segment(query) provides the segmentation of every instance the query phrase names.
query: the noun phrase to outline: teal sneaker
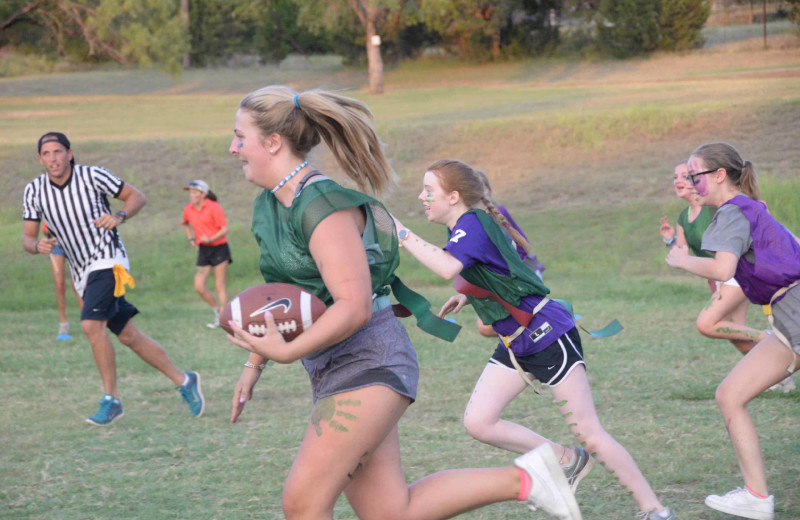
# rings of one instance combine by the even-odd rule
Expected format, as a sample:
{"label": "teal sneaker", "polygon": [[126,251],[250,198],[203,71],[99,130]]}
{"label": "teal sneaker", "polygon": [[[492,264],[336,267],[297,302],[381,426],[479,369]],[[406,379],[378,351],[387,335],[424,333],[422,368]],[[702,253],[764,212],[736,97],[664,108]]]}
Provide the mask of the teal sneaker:
{"label": "teal sneaker", "polygon": [[187,371],[186,374],[190,380],[186,384],[177,387],[181,394],[183,401],[187,403],[191,414],[197,417],[201,416],[204,410],[204,398],[201,390],[200,377],[199,373]]}
{"label": "teal sneaker", "polygon": [[99,403],[99,409],[94,415],[86,419],[86,422],[96,425],[103,426],[110,424],[124,415],[123,409],[120,401],[116,399],[111,395],[106,394]]}
{"label": "teal sneaker", "polygon": [[580,481],[591,472],[596,462],[583,447],[573,447],[574,455],[571,463],[567,466],[562,466],[566,477],[571,489],[574,495]]}

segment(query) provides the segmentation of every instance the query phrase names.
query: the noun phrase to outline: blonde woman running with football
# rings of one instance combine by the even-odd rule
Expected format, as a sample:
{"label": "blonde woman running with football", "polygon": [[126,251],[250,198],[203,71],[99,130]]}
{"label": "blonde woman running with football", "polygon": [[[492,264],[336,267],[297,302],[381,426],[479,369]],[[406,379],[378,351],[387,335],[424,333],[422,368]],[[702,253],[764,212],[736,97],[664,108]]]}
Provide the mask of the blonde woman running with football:
{"label": "blonde woman running with football", "polygon": [[[234,343],[251,352],[233,395],[231,422],[237,422],[268,360],[286,364],[301,360],[310,377],[314,402],[299,450],[285,482],[282,499],[284,515],[290,519],[331,519],[338,497],[343,493],[360,519],[445,519],[496,502],[519,499],[560,519],[581,519],[578,507],[550,446],[542,446],[517,458],[513,466],[448,470],[433,474],[407,485],[400,459],[399,420],[415,398],[419,373],[416,354],[403,325],[395,318],[385,287],[392,282],[399,259],[393,220],[382,204],[361,191],[380,193],[394,182],[394,173],[386,161],[370,123],[371,113],[362,102],[323,91],[295,92],[285,87],[271,86],[249,93],[241,102],[236,115],[230,153],[239,158],[245,178],[263,189],[254,203],[252,229],[260,249],[260,270],[265,281],[296,284],[318,296],[329,306],[319,319],[288,343],[276,329],[273,316],[266,314],[267,335],[255,338],[231,322]],[[362,191],[349,190],[309,166],[308,152],[324,140],[344,171]]]}

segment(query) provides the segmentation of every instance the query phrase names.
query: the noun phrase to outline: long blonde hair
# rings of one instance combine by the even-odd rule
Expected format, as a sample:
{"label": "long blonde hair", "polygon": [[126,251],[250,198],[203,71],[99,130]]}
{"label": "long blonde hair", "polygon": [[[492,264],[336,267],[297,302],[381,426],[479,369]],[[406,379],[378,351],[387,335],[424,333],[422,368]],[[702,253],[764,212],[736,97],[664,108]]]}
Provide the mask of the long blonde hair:
{"label": "long blonde hair", "polygon": [[439,180],[445,192],[457,191],[464,202],[469,208],[476,208],[480,202],[486,207],[488,213],[497,223],[503,227],[516,243],[522,246],[526,253],[530,253],[530,244],[507,220],[497,207],[497,203],[493,200],[491,188],[488,177],[482,170],[478,170],[461,161],[452,159],[440,159],[428,166],[427,171],[433,172]]}
{"label": "long blonde hair", "polygon": [[396,183],[396,175],[384,156],[381,143],[371,125],[372,113],[365,104],[357,100],[321,90],[314,90],[297,93],[286,86],[268,86],[252,92],[243,98],[239,105],[240,109],[248,111],[264,137],[277,132],[285,140],[296,155],[305,157],[312,148],[324,140],[340,166],[349,178],[356,182],[360,190],[380,194]]}
{"label": "long blonde hair", "polygon": [[740,154],[732,145],[722,142],[714,142],[699,146],[691,155],[702,159],[703,164],[709,169],[715,169],[724,168],[730,181],[745,194],[755,200],[760,200],[760,191],[758,186],[757,177],[753,164],[749,161],[743,160]]}

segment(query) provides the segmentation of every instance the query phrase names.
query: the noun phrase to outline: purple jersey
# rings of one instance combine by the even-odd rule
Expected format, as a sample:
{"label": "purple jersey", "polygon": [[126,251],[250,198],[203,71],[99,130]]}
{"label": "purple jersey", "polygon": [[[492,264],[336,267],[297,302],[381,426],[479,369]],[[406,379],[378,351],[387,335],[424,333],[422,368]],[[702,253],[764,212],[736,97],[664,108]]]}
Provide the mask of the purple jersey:
{"label": "purple jersey", "polygon": [[[509,276],[510,272],[501,254],[484,230],[477,216],[472,213],[466,213],[460,218],[452,231],[450,239],[445,249],[463,264],[465,269],[477,264],[484,264],[490,271]],[[540,331],[535,342],[530,337],[530,333],[521,334],[511,345],[516,356],[527,356],[540,352],[574,327],[574,322],[569,312],[557,302],[550,301],[534,316],[527,328],[531,331]],[[493,328],[499,334],[505,336],[513,334],[520,326],[514,318],[510,316],[494,323]],[[524,297],[520,303],[520,308],[530,313],[543,298],[531,295]]]}
{"label": "purple jersey", "polygon": [[800,279],[800,246],[790,232],[769,214],[764,204],[741,194],[722,204],[715,214],[703,237],[703,249],[714,251],[724,251],[732,253],[739,257],[735,277],[745,294],[751,302],[762,305],[769,304],[776,291]]}

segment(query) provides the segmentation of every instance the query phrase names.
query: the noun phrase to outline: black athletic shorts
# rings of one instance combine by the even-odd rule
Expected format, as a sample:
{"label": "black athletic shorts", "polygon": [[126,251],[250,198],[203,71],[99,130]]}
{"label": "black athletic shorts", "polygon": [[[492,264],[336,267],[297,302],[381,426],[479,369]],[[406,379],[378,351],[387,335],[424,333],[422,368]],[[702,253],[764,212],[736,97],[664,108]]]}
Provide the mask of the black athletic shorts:
{"label": "black athletic shorts", "polygon": [[[577,328],[574,327],[542,351],[529,356],[517,356],[516,360],[524,371],[532,375],[543,384],[550,387],[557,386],[578,364],[585,364],[580,336]],[[511,360],[508,349],[501,341],[489,362],[516,370]]]}
{"label": "black athletic shorts", "polygon": [[81,312],[81,320],[88,320],[107,321],[107,328],[116,335],[119,335],[129,320],[139,312],[137,308],[122,297],[114,298],[115,278],[112,268],[102,270],[94,271],[89,274],[83,296],[83,306]]}
{"label": "black athletic shorts", "polygon": [[226,243],[216,246],[208,246],[200,245],[198,251],[198,256],[196,265],[200,267],[207,266],[215,266],[227,261],[228,263],[232,263],[232,259],[228,243]]}

